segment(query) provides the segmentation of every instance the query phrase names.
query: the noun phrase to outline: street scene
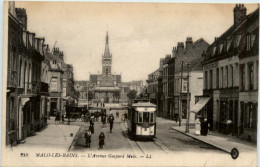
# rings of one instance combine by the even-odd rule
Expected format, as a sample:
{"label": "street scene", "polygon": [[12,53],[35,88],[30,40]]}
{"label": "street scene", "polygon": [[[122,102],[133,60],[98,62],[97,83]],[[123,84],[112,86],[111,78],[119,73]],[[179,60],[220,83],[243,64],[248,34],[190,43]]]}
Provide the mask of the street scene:
{"label": "street scene", "polygon": [[6,40],[3,61],[6,65],[4,83],[5,105],[2,111],[5,118],[3,124],[5,130],[2,145],[5,154],[2,158],[4,166],[126,166],[217,166],[257,166],[257,152],[259,40],[259,4],[167,4],[153,3],[149,4],[131,3],[43,2],[20,2],[10,1],[5,3],[6,9]]}

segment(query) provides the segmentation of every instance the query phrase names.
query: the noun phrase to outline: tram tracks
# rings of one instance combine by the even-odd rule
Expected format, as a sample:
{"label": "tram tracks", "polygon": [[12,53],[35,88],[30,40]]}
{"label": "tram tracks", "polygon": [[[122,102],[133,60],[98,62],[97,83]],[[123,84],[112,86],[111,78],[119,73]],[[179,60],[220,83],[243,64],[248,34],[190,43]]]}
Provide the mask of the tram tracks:
{"label": "tram tracks", "polygon": [[127,133],[127,125],[126,127],[125,123],[121,123],[121,127],[125,134],[125,136],[129,137],[128,138],[128,142],[129,141],[133,149],[136,151],[138,150],[142,152],[143,154],[152,152],[153,151],[159,152],[157,151],[159,150],[164,153],[167,154],[169,154],[171,151],[166,147],[158,142],[153,140],[154,141],[138,141],[132,140],[130,139],[128,134]]}

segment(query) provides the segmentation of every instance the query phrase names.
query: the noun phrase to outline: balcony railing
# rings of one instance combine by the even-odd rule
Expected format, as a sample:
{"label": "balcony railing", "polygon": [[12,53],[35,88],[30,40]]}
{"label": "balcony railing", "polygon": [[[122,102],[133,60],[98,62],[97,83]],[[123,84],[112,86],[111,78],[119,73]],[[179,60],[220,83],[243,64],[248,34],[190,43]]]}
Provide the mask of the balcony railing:
{"label": "balcony railing", "polygon": [[7,83],[7,87],[16,87],[17,85],[17,72],[13,70],[8,69],[10,70],[8,70]]}

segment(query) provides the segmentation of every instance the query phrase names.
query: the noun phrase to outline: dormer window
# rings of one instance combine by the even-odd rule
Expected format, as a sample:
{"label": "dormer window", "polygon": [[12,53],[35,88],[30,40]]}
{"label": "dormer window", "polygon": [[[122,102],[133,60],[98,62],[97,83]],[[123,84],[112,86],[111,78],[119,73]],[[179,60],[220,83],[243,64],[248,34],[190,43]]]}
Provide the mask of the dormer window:
{"label": "dormer window", "polygon": [[256,35],[252,34],[247,34],[246,37],[246,50],[249,51],[251,50],[255,41],[255,39]]}
{"label": "dormer window", "polygon": [[246,37],[246,50],[249,51],[251,50],[251,36],[249,33]]}
{"label": "dormer window", "polygon": [[227,51],[227,43],[226,39],[223,43],[223,48],[224,52]]}

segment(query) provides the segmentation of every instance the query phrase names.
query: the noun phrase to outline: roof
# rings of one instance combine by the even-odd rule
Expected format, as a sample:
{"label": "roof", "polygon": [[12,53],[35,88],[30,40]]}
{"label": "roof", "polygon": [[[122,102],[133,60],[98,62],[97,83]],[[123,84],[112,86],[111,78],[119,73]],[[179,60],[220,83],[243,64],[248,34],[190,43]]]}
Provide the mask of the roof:
{"label": "roof", "polygon": [[191,69],[198,70],[202,70],[202,66],[200,62],[203,60],[201,54],[202,56],[203,51],[206,51],[209,45],[203,38],[200,38],[200,39],[193,43],[191,47],[192,48],[187,49],[187,48],[183,50],[179,53],[176,54],[175,59],[175,72],[180,72],[181,70],[181,62],[183,61],[185,65],[184,66],[185,68],[187,63],[190,63],[190,71]]}
{"label": "roof", "polygon": [[101,92],[106,91],[118,91],[122,90],[118,87],[96,87],[92,90],[95,91],[103,91]]}
{"label": "roof", "polygon": [[[255,35],[255,39],[253,45],[253,49],[259,50],[258,49],[258,44],[259,24],[259,8],[252,12],[253,13],[247,15],[246,18],[241,24],[236,27],[233,25],[222,34],[208,47],[207,51],[204,55],[203,53],[204,61],[212,60],[210,61],[216,60],[230,56],[237,55],[241,50],[245,49],[245,40],[244,40],[247,33],[252,33]],[[223,49],[224,47],[224,41],[225,43],[225,50]]]}
{"label": "roof", "polygon": [[137,103],[133,103],[132,106],[135,107],[156,107],[156,105],[149,102],[139,102]]}
{"label": "roof", "polygon": [[113,55],[110,54],[109,47],[109,40],[108,33],[107,31],[106,40],[105,49],[103,57],[105,57],[109,58]]}
{"label": "roof", "polygon": [[98,74],[91,74],[90,77],[90,82],[93,83],[97,83],[97,80]]}

